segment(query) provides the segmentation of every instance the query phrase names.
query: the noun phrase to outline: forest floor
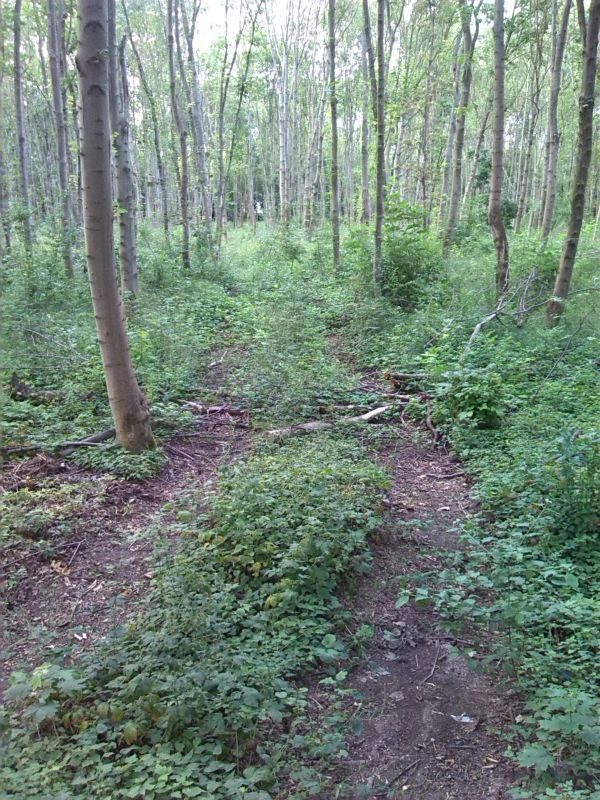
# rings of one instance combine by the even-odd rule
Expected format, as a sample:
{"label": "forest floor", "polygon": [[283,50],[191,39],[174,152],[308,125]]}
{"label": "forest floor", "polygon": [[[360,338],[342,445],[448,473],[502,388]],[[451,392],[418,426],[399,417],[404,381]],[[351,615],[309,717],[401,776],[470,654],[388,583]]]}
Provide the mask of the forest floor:
{"label": "forest floor", "polygon": [[[50,559],[38,548],[23,548],[16,556],[13,551],[4,552],[0,561],[0,597],[6,609],[0,629],[0,695],[6,687],[11,673],[17,666],[36,666],[54,658],[63,650],[73,655],[96,642],[142,607],[153,577],[154,543],[157,523],[172,536],[170,525],[175,519],[177,500],[214,481],[218,468],[234,459],[246,448],[249,437],[246,425],[224,409],[197,415],[195,430],[182,432],[163,445],[169,463],[156,477],[145,481],[132,481],[83,469],[72,462],[42,455],[4,467],[0,473],[0,494],[17,492],[22,489],[48,496],[51,503],[63,503],[59,511],[60,521],[68,524],[69,532],[54,549],[60,551],[60,557]],[[56,493],[66,487],[72,488],[76,503],[65,509],[64,498]]]}
{"label": "forest floor", "polygon": [[[504,754],[506,744],[497,733],[513,721],[518,699],[473,667],[485,654],[485,645],[444,632],[433,605],[409,603],[397,609],[398,588],[417,575],[440,570],[445,556],[460,547],[456,526],[473,510],[468,481],[461,468],[443,448],[430,445],[427,432],[402,424],[378,425],[386,440],[374,456],[383,462],[393,481],[384,501],[387,519],[384,527],[371,543],[373,566],[343,603],[352,614],[354,631],[366,624],[375,631],[348,673],[344,705],[354,733],[348,733],[348,757],[333,768],[330,777],[337,798],[411,798],[415,800],[502,800],[519,776]],[[248,446],[251,435],[244,424],[224,411],[197,417],[197,428],[166,443],[169,465],[154,479],[134,483],[91,473],[66,463],[40,456],[2,471],[2,490],[69,484],[79,487],[95,486],[93,499],[79,508],[61,559],[24,558],[25,573],[8,595],[1,645],[5,655],[0,674],[2,689],[16,664],[37,665],[70,648],[73,654],[97,641],[143,606],[152,577],[153,538],[158,512],[168,506],[159,519],[166,531],[176,515],[177,500],[194,491],[209,492],[219,467],[237,458]],[[317,725],[330,700],[317,683],[309,691],[312,721]]]}
{"label": "forest floor", "polygon": [[475,666],[485,655],[485,644],[444,632],[441,619],[431,603],[409,603],[397,609],[398,586],[412,577],[441,570],[448,553],[460,548],[457,526],[473,509],[468,482],[456,461],[442,448],[415,442],[415,429],[389,425],[388,443],[379,454],[393,478],[387,497],[389,511],[387,528],[370,544],[373,556],[372,570],[362,578],[350,603],[356,626],[370,625],[375,632],[349,676],[348,685],[357,695],[348,701],[348,714],[359,723],[357,732],[350,736],[348,761],[343,762],[337,779],[343,788],[340,797],[356,800],[363,798],[407,798],[414,800],[497,800],[509,797],[508,790],[518,779],[514,766],[504,755],[506,747],[498,733],[515,719],[517,700],[508,687],[501,688]]}

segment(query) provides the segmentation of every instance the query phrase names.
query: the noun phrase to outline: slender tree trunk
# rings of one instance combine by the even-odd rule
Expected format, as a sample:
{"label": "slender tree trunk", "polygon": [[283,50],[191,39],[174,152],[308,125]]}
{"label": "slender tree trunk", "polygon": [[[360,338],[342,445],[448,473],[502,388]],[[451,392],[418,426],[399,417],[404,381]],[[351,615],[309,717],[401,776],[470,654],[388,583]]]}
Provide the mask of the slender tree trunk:
{"label": "slender tree trunk", "polygon": [[329,82],[331,125],[332,129],[331,146],[331,200],[333,247],[333,262],[334,270],[338,271],[340,262],[340,208],[338,178],[338,137],[337,114],[336,76],[335,65],[335,21],[336,5],[335,0],[329,0],[328,13],[329,55]]}
{"label": "slender tree trunk", "polygon": [[171,105],[173,118],[179,139],[181,163],[180,182],[180,202],[182,225],[182,263],[185,270],[191,270],[190,253],[189,208],[188,200],[189,182],[189,167],[187,137],[187,131],[179,104],[176,87],[174,26],[176,22],[175,17],[174,0],[168,0],[167,7],[167,28],[169,75]]}
{"label": "slender tree trunk", "polygon": [[373,266],[373,282],[375,294],[380,294],[382,287],[382,259],[384,204],[385,180],[385,126],[385,65],[384,34],[385,0],[378,0],[377,27],[377,152],[376,179],[376,213],[375,236],[375,248]]}
{"label": "slender tree trunk", "polygon": [[520,232],[525,214],[529,192],[531,172],[531,165],[536,132],[536,127],[539,114],[539,97],[536,96],[537,87],[533,86],[533,80],[532,78],[531,93],[531,107],[526,132],[526,143],[523,161],[522,173],[520,179],[518,203],[514,226],[517,233]]}
{"label": "slender tree trunk", "polygon": [[88,272],[107,389],[118,442],[131,452],[140,452],[155,446],[149,420],[147,402],[137,383],[129,350],[123,305],[118,288],[114,254],[111,166],[111,136],[109,102],[109,69],[108,0],[77,0],[79,22],[77,62],[79,76],[81,111],[81,129],[85,231]]}
{"label": "slender tree trunk", "polygon": [[62,252],[65,271],[68,276],[73,276],[73,267],[70,240],[70,211],[67,132],[63,101],[61,61],[56,0],[48,0],[48,45],[53,104],[57,139],[57,152],[60,193]]}
{"label": "slender tree trunk", "polygon": [[470,173],[465,188],[463,195],[463,205],[473,194],[481,156],[481,153],[489,120],[493,107],[493,86],[488,98],[484,114],[481,123],[478,135]]}
{"label": "slender tree trunk", "polygon": [[371,90],[371,98],[373,118],[377,121],[378,80],[376,73],[376,67],[371,28],[369,5],[369,0],[363,0],[363,31],[367,60],[369,79]]}
{"label": "slender tree trunk", "polygon": [[124,51],[124,41],[117,48],[116,35],[116,19],[115,0],[108,0],[109,56],[109,77],[111,124],[117,191],[116,195],[119,236],[120,269],[122,289],[136,295],[138,288],[134,190],[133,173],[130,154],[129,129],[129,100]]}
{"label": "slender tree trunk", "polygon": [[460,9],[462,24],[463,54],[463,66],[460,103],[457,115],[452,186],[448,218],[443,241],[443,251],[446,256],[453,240],[462,193],[462,178],[466,115],[469,105],[472,80],[472,63],[475,46],[478,34],[478,23],[476,22],[475,34],[471,34],[471,23],[472,9],[467,6],[466,0],[462,0]]}
{"label": "slender tree trunk", "polygon": [[204,221],[210,254],[214,256],[212,241],[212,207],[206,158],[206,150],[202,100],[199,77],[194,54],[193,40],[195,32],[197,15],[200,5],[196,6],[193,12],[191,24],[185,11],[185,4],[182,4],[182,18],[187,49],[187,60],[191,78],[192,102],[190,111],[195,134],[196,154],[200,183]]}
{"label": "slender tree trunk", "polygon": [[30,208],[30,171],[29,152],[23,96],[21,49],[21,18],[22,0],[15,0],[13,27],[14,39],[14,84],[17,142],[21,199],[22,210],[21,214],[23,229],[23,238],[28,270],[31,266],[32,246],[32,238]]}
{"label": "slender tree trunk", "polygon": [[285,226],[289,223],[289,172],[288,149],[289,126],[288,113],[288,87],[289,71],[287,46],[285,46],[282,58],[281,71],[278,84],[279,104],[279,183],[280,223]]}
{"label": "slender tree trunk", "polygon": [[600,30],[600,0],[591,0],[586,29],[586,37],[582,77],[582,90],[579,102],[579,123],[577,155],[574,174],[569,224],[554,288],[553,296],[548,303],[546,311],[546,323],[551,327],[557,325],[563,312],[568,295],[582,226],[585,207],[585,198],[593,146],[593,125],[598,46],[598,41]]}
{"label": "slender tree trunk", "polygon": [[132,33],[125,0],[122,0],[122,6],[126,22],[128,36],[136,62],[143,90],[149,106],[153,132],[153,138],[160,195],[161,199],[162,221],[165,237],[169,235],[168,197],[165,170],[161,150],[157,109],[155,99],[150,87],[139,51],[135,43]]}
{"label": "slender tree trunk", "polygon": [[504,148],[504,92],[505,70],[504,27],[504,0],[495,0],[494,37],[495,86],[494,93],[494,123],[492,163],[488,217],[492,232],[497,256],[496,279],[496,291],[498,298],[507,292],[509,285],[509,259],[508,242],[502,214],[502,191]]}
{"label": "slender tree trunk", "polygon": [[560,92],[563,59],[566,45],[571,4],[571,0],[565,0],[564,6],[552,69],[552,77],[548,111],[547,140],[547,173],[545,181],[544,205],[542,215],[542,237],[544,241],[548,238],[552,225],[557,193],[558,167],[558,158],[560,142],[560,135],[558,125],[558,103]]}
{"label": "slender tree trunk", "polygon": [[361,38],[361,60],[363,84],[363,101],[361,115],[361,221],[364,225],[369,223],[372,215],[369,183],[369,81],[365,37],[364,32]]}
{"label": "slender tree trunk", "polygon": [[450,180],[452,172],[452,156],[454,151],[457,123],[457,115],[460,104],[460,77],[459,54],[461,50],[462,36],[462,30],[456,38],[453,60],[454,90],[454,95],[448,130],[448,134],[444,158],[444,172],[443,174],[439,220],[442,225],[446,221],[446,217],[450,192]]}
{"label": "slender tree trunk", "polygon": [[[2,227],[2,235],[0,238],[0,264],[6,252],[10,252],[11,246],[11,231],[9,213],[10,201],[7,177],[7,167],[5,159],[3,143],[0,139],[0,219]],[[0,1],[0,120],[4,118],[3,96],[3,88],[6,66],[4,29],[4,17],[2,4]]]}

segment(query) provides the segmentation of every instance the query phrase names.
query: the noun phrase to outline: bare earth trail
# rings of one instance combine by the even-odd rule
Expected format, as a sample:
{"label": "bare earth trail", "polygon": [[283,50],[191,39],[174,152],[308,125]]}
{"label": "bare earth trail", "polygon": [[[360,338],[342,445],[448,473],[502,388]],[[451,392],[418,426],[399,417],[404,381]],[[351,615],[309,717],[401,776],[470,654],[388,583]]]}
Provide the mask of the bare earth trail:
{"label": "bare earth trail", "polygon": [[354,612],[354,626],[369,625],[375,630],[358,665],[350,672],[347,685],[358,695],[348,709],[359,732],[349,735],[349,755],[334,778],[339,787],[336,797],[352,800],[367,798],[406,798],[410,800],[503,800],[518,781],[518,773],[503,754],[507,746],[497,733],[514,719],[511,704],[518,702],[510,693],[499,688],[490,677],[470,667],[466,656],[457,654],[457,645],[470,651],[475,660],[485,655],[464,631],[457,639],[440,629],[441,619],[431,604],[396,607],[401,582],[417,573],[441,570],[444,553],[460,547],[455,525],[473,509],[468,484],[460,468],[443,449],[414,442],[415,431],[403,426],[388,426],[389,443],[380,455],[391,473],[392,485],[387,498],[391,528],[372,544],[373,563],[371,571],[363,577],[348,604]]}
{"label": "bare earth trail", "polygon": [[[50,558],[35,550],[6,555],[0,562],[0,701],[13,670],[50,661],[57,650],[72,647],[76,650],[88,647],[134,614],[137,605],[143,604],[152,580],[152,564],[158,515],[163,506],[210,487],[218,468],[239,455],[249,444],[248,426],[236,415],[231,417],[224,408],[220,411],[196,416],[196,429],[182,432],[163,444],[169,463],[156,477],[145,481],[128,481],[108,475],[97,475],[69,462],[43,455],[13,464],[7,464],[0,474],[0,493],[17,491],[22,488],[51,490],[71,483],[84,499],[82,504],[59,520],[69,524],[69,535],[57,536],[53,529],[42,534],[54,543],[57,553]],[[167,530],[177,514],[174,509],[160,518]],[[18,583],[10,579],[17,568],[20,572]]]}
{"label": "bare earth trail", "polygon": [[[440,630],[440,618],[430,604],[419,607],[412,603],[395,608],[403,577],[407,583],[413,574],[440,570],[444,553],[459,548],[456,524],[473,510],[468,484],[460,468],[443,449],[428,444],[429,432],[395,424],[379,426],[388,443],[374,457],[383,459],[393,480],[387,496],[388,525],[372,543],[373,569],[360,579],[355,594],[344,601],[353,613],[353,629],[368,624],[375,631],[345,684],[356,693],[348,696],[346,711],[359,729],[348,735],[348,758],[332,768],[330,776],[336,791],[319,799],[406,798],[410,800],[505,800],[520,776],[503,754],[506,746],[496,733],[512,721],[516,699],[479,671],[471,669],[465,656],[456,656],[455,643],[471,650],[475,660],[484,654],[466,632],[458,640]],[[165,448],[169,456],[169,466],[153,480],[134,483],[111,479],[102,495],[79,513],[60,563],[67,568],[64,575],[48,559],[26,559],[27,576],[4,599],[6,610],[0,632],[0,647],[6,655],[0,671],[0,690],[5,686],[12,669],[23,663],[34,665],[47,661],[58,647],[86,647],[132,615],[144,601],[152,579],[153,525],[162,506],[192,492],[211,491],[217,467],[239,456],[249,444],[250,434],[241,420],[224,412],[209,419],[198,418],[198,429],[171,440]],[[48,462],[33,459],[2,472],[3,490],[12,491],[22,480],[32,484],[46,480],[81,481],[87,473],[71,465],[63,465],[53,479]],[[310,691],[316,725],[326,699],[317,686]]]}

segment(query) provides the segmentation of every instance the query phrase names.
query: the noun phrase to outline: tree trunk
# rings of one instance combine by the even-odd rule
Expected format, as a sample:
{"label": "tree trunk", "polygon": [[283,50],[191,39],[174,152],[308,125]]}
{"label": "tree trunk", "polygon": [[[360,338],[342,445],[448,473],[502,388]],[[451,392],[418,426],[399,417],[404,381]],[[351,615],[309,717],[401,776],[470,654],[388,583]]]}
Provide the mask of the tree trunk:
{"label": "tree trunk", "polygon": [[546,313],[546,323],[551,327],[557,325],[564,309],[570,286],[583,220],[585,205],[585,198],[593,146],[593,124],[598,44],[600,28],[600,0],[592,0],[586,27],[586,37],[582,76],[582,92],[579,102],[579,124],[577,157],[575,166],[569,223],[552,297],[547,306]]}
{"label": "tree trunk", "polygon": [[132,452],[140,452],[155,446],[149,420],[147,402],[137,383],[130,355],[123,304],[118,289],[114,252],[111,165],[111,139],[108,71],[109,67],[108,0],[77,0],[79,21],[77,63],[79,74],[81,113],[81,134],[86,251],[90,284],[107,389],[118,442]]}
{"label": "tree trunk", "polygon": [[463,205],[471,197],[473,193],[481,156],[481,152],[489,120],[493,107],[493,85],[489,94],[486,106],[480,127],[477,140],[470,173],[464,191],[462,201]]}
{"label": "tree trunk", "polygon": [[369,79],[371,91],[371,98],[373,118],[377,120],[378,81],[376,73],[376,69],[372,38],[369,5],[369,0],[363,0],[363,22],[364,26],[363,30],[364,40],[366,50]]}
{"label": "tree trunk", "polygon": [[375,294],[380,294],[382,287],[382,258],[384,203],[385,179],[385,131],[384,127],[385,119],[385,67],[384,34],[385,0],[378,0],[377,29],[377,152],[376,179],[376,214],[375,237],[375,248],[373,264],[373,282]]}
{"label": "tree trunk", "polygon": [[452,157],[454,150],[457,122],[457,115],[460,105],[460,78],[459,55],[461,49],[462,37],[462,30],[456,37],[453,59],[454,91],[453,105],[451,110],[447,141],[444,158],[444,172],[443,174],[439,220],[442,225],[446,221],[446,217],[450,190],[450,181],[452,170]]}
{"label": "tree trunk", "polygon": [[135,219],[135,201],[132,163],[131,165],[129,134],[129,99],[124,52],[124,40],[117,49],[115,0],[108,0],[109,18],[109,77],[111,124],[117,191],[117,215],[119,232],[120,273],[123,290],[136,295],[138,291],[137,259]]}
{"label": "tree trunk", "polygon": [[48,0],[48,45],[54,114],[57,138],[57,149],[59,184],[60,188],[61,228],[63,263],[67,276],[73,276],[73,267],[70,240],[70,212],[67,132],[65,111],[63,104],[61,58],[58,30],[58,22],[56,4],[55,0]]}
{"label": "tree trunk", "polygon": [[212,241],[212,207],[206,159],[206,151],[202,101],[199,78],[195,60],[193,42],[199,5],[195,6],[192,16],[191,25],[185,11],[185,4],[182,4],[182,18],[187,49],[187,59],[191,77],[192,101],[190,112],[195,133],[196,154],[200,183],[204,221],[210,254],[214,256]]}
{"label": "tree trunk", "polygon": [[134,41],[131,29],[125,0],[122,0],[122,6],[126,22],[128,36],[137,65],[143,90],[149,105],[152,124],[154,148],[155,152],[158,182],[161,200],[162,222],[165,234],[168,238],[169,230],[168,201],[166,179],[163,160],[161,151],[157,111],[155,99],[148,82],[139,51]]}
{"label": "tree trunk", "polygon": [[368,70],[365,37],[364,32],[361,38],[361,58],[363,85],[363,100],[361,116],[361,222],[366,225],[370,222],[372,213],[371,204],[369,182],[369,85]]}
{"label": "tree trunk", "polygon": [[566,45],[571,4],[571,0],[565,0],[565,3],[552,66],[552,75],[548,114],[547,137],[546,145],[547,151],[547,172],[545,180],[544,203],[542,214],[542,237],[544,241],[548,238],[552,225],[557,193],[558,167],[558,158],[560,142],[560,137],[558,125],[558,103],[561,85],[562,64]]}
{"label": "tree trunk", "polygon": [[504,143],[504,92],[505,70],[504,27],[504,0],[495,0],[494,37],[494,58],[495,68],[494,91],[494,124],[492,162],[488,218],[492,231],[497,256],[496,277],[496,294],[499,299],[509,288],[509,256],[507,236],[502,215],[502,194]]}
{"label": "tree trunk", "polygon": [[167,32],[170,94],[172,113],[175,126],[179,139],[181,163],[180,182],[180,203],[182,227],[182,264],[186,271],[191,269],[190,252],[189,207],[188,202],[189,180],[189,170],[187,136],[186,126],[180,108],[176,88],[175,55],[175,44],[174,33],[175,17],[174,0],[168,0],[167,7]]}
{"label": "tree trunk", "polygon": [[457,115],[452,186],[447,225],[444,233],[443,248],[444,256],[448,253],[452,242],[456,225],[462,191],[462,176],[466,115],[470,99],[472,80],[472,61],[479,27],[476,21],[475,33],[471,34],[471,23],[472,9],[467,6],[466,0],[461,0],[461,11],[463,50],[463,66],[461,92]]}
{"label": "tree trunk", "polygon": [[335,0],[329,0],[328,13],[329,55],[329,82],[330,104],[332,134],[331,139],[331,200],[333,247],[333,266],[335,271],[339,270],[340,258],[340,210],[338,178],[338,138],[337,115],[337,104],[335,62]]}
{"label": "tree trunk", "polygon": [[22,0],[15,0],[13,27],[14,39],[14,84],[17,142],[21,199],[22,210],[21,215],[23,230],[23,237],[28,271],[31,267],[32,245],[32,238],[30,208],[30,170],[28,142],[24,108],[23,95],[21,51],[21,16]]}

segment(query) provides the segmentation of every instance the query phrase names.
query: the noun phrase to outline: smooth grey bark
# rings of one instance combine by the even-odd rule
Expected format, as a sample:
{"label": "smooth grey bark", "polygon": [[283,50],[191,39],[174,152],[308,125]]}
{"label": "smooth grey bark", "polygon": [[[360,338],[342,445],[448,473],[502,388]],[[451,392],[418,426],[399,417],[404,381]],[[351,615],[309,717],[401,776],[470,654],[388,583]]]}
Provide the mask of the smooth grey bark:
{"label": "smooth grey bark", "polygon": [[380,295],[382,288],[382,264],[385,175],[385,65],[384,38],[385,0],[378,0],[377,25],[377,143],[376,166],[376,212],[375,235],[375,249],[373,263],[373,284],[375,293]]}
{"label": "smooth grey bark", "polygon": [[508,242],[502,214],[502,191],[504,155],[505,95],[504,87],[505,81],[504,11],[504,0],[495,0],[494,29],[493,35],[494,43],[494,125],[488,218],[491,228],[497,256],[496,273],[496,293],[499,298],[505,294],[509,286],[509,257]]}
{"label": "smooth grey bark", "polygon": [[336,75],[335,58],[335,25],[336,5],[335,0],[329,0],[328,9],[328,22],[329,78],[330,111],[331,119],[331,204],[333,248],[333,262],[334,270],[338,271],[340,262],[340,210],[338,164],[338,136],[337,113]]}
{"label": "smooth grey bark", "polygon": [[183,266],[186,271],[191,269],[190,252],[189,206],[188,192],[189,188],[189,166],[187,138],[188,134],[180,107],[176,84],[175,57],[175,42],[174,27],[176,23],[176,10],[174,0],[168,0],[167,7],[167,31],[169,82],[172,116],[179,141],[181,163],[180,168],[179,182],[182,231],[182,246],[181,253]]}
{"label": "smooth grey bark", "polygon": [[378,80],[376,69],[371,27],[369,5],[369,0],[363,0],[363,27],[364,41],[366,50],[368,71],[371,93],[372,111],[374,120],[377,119]]}
{"label": "smooth grey bark", "polygon": [[548,238],[552,225],[556,201],[558,174],[558,159],[560,143],[560,134],[558,124],[558,103],[561,86],[562,67],[566,45],[571,4],[571,0],[565,0],[552,66],[552,75],[548,111],[547,136],[546,143],[547,157],[547,170],[544,182],[544,202],[542,214],[542,237],[544,241]]}
{"label": "smooth grey bark", "polygon": [[117,441],[128,450],[136,453],[156,446],[150,425],[147,402],[137,383],[129,349],[123,303],[119,292],[114,255],[111,153],[111,134],[109,100],[109,65],[108,0],[78,0],[78,48],[76,60],[79,74],[81,134],[86,254],[93,305],[109,401],[115,425]]}
{"label": "smooth grey bark", "polygon": [[480,1],[475,12],[475,32],[471,33],[471,21],[474,10],[472,6],[467,5],[466,0],[461,0],[460,8],[463,46],[463,65],[459,106],[457,114],[452,185],[448,216],[443,242],[443,253],[447,254],[452,243],[458,215],[462,193],[463,156],[464,150],[466,115],[469,106],[472,81],[472,64],[474,52],[479,30],[479,23],[477,17],[477,13],[481,5]]}
{"label": "smooth grey bark", "polygon": [[61,53],[58,29],[58,14],[55,0],[47,0],[48,14],[48,46],[54,117],[55,121],[58,169],[60,193],[62,253],[65,271],[68,276],[73,276],[73,266],[70,239],[70,208],[69,185],[68,140],[65,111],[63,104]]}
{"label": "smooth grey bark", "polygon": [[584,216],[586,192],[593,148],[593,130],[598,49],[598,41],[600,30],[600,0],[591,0],[588,18],[585,28],[586,36],[582,74],[582,85],[579,103],[579,120],[577,154],[574,173],[569,224],[554,287],[553,296],[547,304],[546,313],[546,323],[550,327],[557,325],[564,310],[569,291]]}
{"label": "smooth grey bark", "polygon": [[366,225],[370,222],[372,214],[369,181],[369,81],[366,48],[365,36],[363,31],[361,38],[361,62],[363,85],[363,98],[361,114],[361,222]]}
{"label": "smooth grey bark", "polygon": [[153,139],[157,170],[157,174],[161,201],[162,223],[165,234],[168,238],[169,230],[168,197],[165,171],[161,148],[156,102],[148,81],[139,50],[133,37],[125,0],[122,0],[122,7],[126,23],[127,35],[129,39],[136,62],[144,94],[148,103],[152,123]]}
{"label": "smooth grey bark", "polygon": [[206,156],[206,149],[202,95],[194,51],[193,43],[200,4],[195,2],[190,20],[183,3],[182,8],[182,18],[184,34],[186,42],[188,67],[190,72],[192,99],[190,110],[193,128],[195,134],[196,156],[200,185],[204,221],[208,241],[209,251],[213,256],[212,235],[212,206]]}
{"label": "smooth grey bark", "polygon": [[[7,168],[2,140],[0,138],[0,217],[2,228],[2,237],[0,237],[0,263],[5,254],[9,252],[11,248],[11,230],[9,212],[10,203],[9,188],[7,178]],[[4,21],[2,4],[0,2],[0,120],[4,118],[3,99],[3,86],[7,61],[5,57]]]}
{"label": "smooth grey bark", "polygon": [[13,55],[14,61],[14,88],[17,142],[19,173],[20,199],[22,208],[21,213],[22,226],[27,268],[31,268],[32,242],[31,217],[30,206],[30,167],[28,139],[24,108],[23,91],[21,49],[21,20],[22,0],[15,0],[13,23],[14,45]]}
{"label": "smooth grey bark", "polygon": [[115,0],[108,0],[109,70],[109,77],[111,126],[117,191],[116,192],[117,207],[116,212],[119,231],[119,246],[121,283],[124,291],[136,295],[139,289],[138,281],[135,215],[135,192],[130,152],[129,129],[129,93],[127,81],[124,49],[125,39],[117,47],[116,34],[116,17]]}
{"label": "smooth grey bark", "polygon": [[450,193],[450,182],[452,170],[452,158],[455,140],[457,124],[457,115],[460,105],[460,74],[459,55],[461,51],[462,39],[462,29],[456,37],[453,58],[454,94],[448,129],[448,133],[444,158],[444,169],[442,181],[441,197],[439,217],[440,222],[444,223],[446,219],[447,210]]}
{"label": "smooth grey bark", "polygon": [[471,197],[474,191],[475,183],[479,166],[483,144],[489,121],[493,108],[493,85],[492,85],[488,98],[480,126],[473,158],[470,173],[464,189],[462,200],[463,204]]}

